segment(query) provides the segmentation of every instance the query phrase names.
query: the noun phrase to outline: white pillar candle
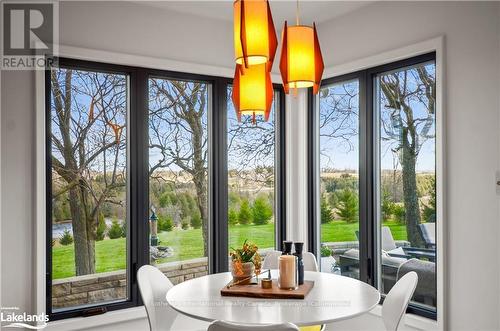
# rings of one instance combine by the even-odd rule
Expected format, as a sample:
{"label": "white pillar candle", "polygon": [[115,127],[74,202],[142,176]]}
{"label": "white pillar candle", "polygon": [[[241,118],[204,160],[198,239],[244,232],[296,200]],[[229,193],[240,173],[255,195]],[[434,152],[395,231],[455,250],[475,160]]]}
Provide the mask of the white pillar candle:
{"label": "white pillar candle", "polygon": [[296,256],[290,255],[283,255],[279,257],[279,273],[278,286],[283,289],[293,289],[297,288],[296,267]]}

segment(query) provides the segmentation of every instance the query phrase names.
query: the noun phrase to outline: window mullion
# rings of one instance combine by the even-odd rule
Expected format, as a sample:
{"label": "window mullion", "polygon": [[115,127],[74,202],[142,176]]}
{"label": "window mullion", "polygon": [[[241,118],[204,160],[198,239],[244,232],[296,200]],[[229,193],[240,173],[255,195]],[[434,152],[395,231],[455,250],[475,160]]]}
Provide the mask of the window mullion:
{"label": "window mullion", "polygon": [[376,186],[375,163],[375,152],[376,144],[374,127],[375,123],[374,119],[373,102],[373,80],[371,75],[366,71],[362,74],[364,82],[363,86],[365,90],[361,92],[365,102],[362,103],[365,108],[366,132],[365,130],[366,154],[366,166],[365,179],[367,191],[366,192],[366,208],[367,215],[365,227],[366,228],[367,264],[367,277],[366,281],[371,285],[376,286],[377,282],[376,274],[378,266],[377,244],[377,219],[376,196],[375,192]]}
{"label": "window mullion", "polygon": [[131,112],[133,120],[131,124],[131,135],[132,141],[131,148],[132,156],[131,160],[132,178],[131,186],[132,208],[131,215],[132,213],[131,228],[133,241],[131,247],[131,265],[136,267],[131,269],[133,282],[131,289],[132,301],[138,304],[141,302],[136,280],[136,274],[139,267],[143,265],[149,264],[149,185],[148,181],[149,177],[148,132],[148,118],[149,114],[148,105],[148,71],[139,69],[132,74],[131,79],[131,104],[132,102]]}
{"label": "window mullion", "polygon": [[359,213],[360,223],[359,228],[360,272],[360,280],[371,283],[373,278],[373,274],[371,270],[371,265],[374,257],[370,255],[370,227],[369,225],[371,217],[370,212],[370,198],[369,200],[371,186],[370,183],[370,171],[371,167],[370,158],[370,147],[371,141],[369,131],[370,124],[369,115],[370,110],[367,91],[369,91],[365,72],[361,72],[358,77],[359,81],[359,112],[360,116],[359,121],[359,138],[361,143],[359,150],[359,169],[360,173],[359,184]]}
{"label": "window mullion", "polygon": [[210,155],[209,171],[210,175],[209,183],[211,196],[209,197],[211,214],[210,224],[211,244],[210,261],[211,273],[222,272],[228,270],[228,221],[227,217],[228,209],[227,200],[228,200],[227,177],[227,122],[226,97],[227,84],[224,80],[219,79],[214,81],[212,89],[212,98],[213,98],[209,129],[211,141],[209,141]]}
{"label": "window mullion", "polygon": [[286,239],[286,122],[285,99],[285,95],[281,86],[275,92],[275,96],[278,100],[277,101],[278,107],[276,107],[277,111],[275,115],[276,117],[276,141],[275,162],[276,184],[275,188],[277,205],[275,209],[276,216],[275,233],[276,242],[275,243],[275,247],[277,250],[281,250],[281,243]]}

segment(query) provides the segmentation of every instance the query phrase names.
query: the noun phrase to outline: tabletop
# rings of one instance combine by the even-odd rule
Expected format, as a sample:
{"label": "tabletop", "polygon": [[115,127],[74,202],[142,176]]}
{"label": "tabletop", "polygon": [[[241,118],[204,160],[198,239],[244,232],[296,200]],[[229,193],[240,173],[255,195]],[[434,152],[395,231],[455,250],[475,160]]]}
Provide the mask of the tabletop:
{"label": "tabletop", "polygon": [[[179,284],[170,289],[167,294],[167,300],[171,307],[181,313],[191,317],[206,321],[222,320],[244,324],[274,324],[290,322],[298,326],[303,326],[323,324],[354,317],[369,311],[377,305],[380,299],[380,294],[374,287],[355,279],[333,274],[316,272],[305,272],[305,279],[315,282],[314,287],[305,299],[298,300],[284,299],[266,299],[220,296],[220,289],[233,279],[230,273],[224,273],[214,274],[190,280]],[[278,274],[277,270],[272,270],[272,277],[277,278]]]}

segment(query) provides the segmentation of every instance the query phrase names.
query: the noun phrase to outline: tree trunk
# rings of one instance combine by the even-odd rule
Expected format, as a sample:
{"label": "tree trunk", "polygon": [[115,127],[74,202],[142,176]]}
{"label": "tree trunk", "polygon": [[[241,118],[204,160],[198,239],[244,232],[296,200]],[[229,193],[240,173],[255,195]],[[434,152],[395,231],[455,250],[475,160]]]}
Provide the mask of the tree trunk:
{"label": "tree trunk", "polygon": [[204,248],[204,256],[207,257],[208,255],[208,220],[207,197],[207,190],[205,174],[198,176],[196,176],[201,178],[194,179],[197,195],[197,203],[200,213],[202,221],[202,232]]}
{"label": "tree trunk", "polygon": [[193,181],[196,188],[197,198],[197,203],[202,221],[202,232],[204,248],[204,256],[208,257],[208,241],[209,237],[208,228],[208,211],[207,184],[204,154],[203,147],[203,126],[200,116],[194,116],[188,122],[193,130],[192,136],[193,152]]}
{"label": "tree trunk", "polygon": [[[420,247],[424,244],[418,230],[418,226],[420,223],[420,213],[416,177],[416,155],[412,146],[409,145],[406,132],[404,132],[402,146],[402,168],[403,190],[403,198],[405,210],[405,219],[407,231],[407,237],[413,247]],[[407,131],[405,128],[403,131]]]}
{"label": "tree trunk", "polygon": [[76,276],[91,274],[95,273],[95,240],[92,228],[95,226],[88,216],[86,205],[86,189],[76,186],[69,190],[70,206],[72,222],[74,241],[75,268]]}

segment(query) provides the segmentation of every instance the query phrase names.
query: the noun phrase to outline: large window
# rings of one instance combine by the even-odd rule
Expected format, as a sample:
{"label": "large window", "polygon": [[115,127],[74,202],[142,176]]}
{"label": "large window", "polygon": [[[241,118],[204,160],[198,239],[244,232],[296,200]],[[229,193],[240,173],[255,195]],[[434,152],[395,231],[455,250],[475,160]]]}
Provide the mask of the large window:
{"label": "large window", "polygon": [[[128,186],[128,126],[129,92],[128,75],[124,74],[66,68],[53,68],[50,73],[51,77],[50,92],[51,96],[50,111],[50,142],[52,207],[50,211],[52,225],[51,229],[52,265],[51,275],[52,287],[52,307],[54,311],[70,309],[77,307],[128,299],[126,270],[129,266],[127,256],[129,211]],[[104,284],[113,282],[113,286],[98,287],[93,284],[99,279]],[[117,272],[123,275],[119,280],[116,276]]]}
{"label": "large window", "polygon": [[361,279],[378,287],[383,294],[388,293],[397,280],[410,271],[416,271],[420,280],[408,310],[412,312],[436,319],[436,274],[441,271],[436,269],[436,224],[441,221],[436,216],[436,78],[435,54],[429,54],[375,68],[325,80],[315,103],[318,116],[313,116],[310,127],[312,141],[317,141],[318,165],[311,159],[311,181],[319,177],[319,187],[312,187],[311,204],[317,225],[312,226],[312,239],[316,238],[315,231],[320,231],[319,244],[322,272],[331,272]]}
{"label": "large window", "polygon": [[[353,270],[359,270],[359,258],[354,258],[348,266],[346,262],[341,271],[335,262],[339,257],[338,253],[348,248],[358,249],[359,235],[359,81],[355,80],[336,82],[323,86],[320,91],[319,117],[320,173],[320,229],[321,233],[320,264],[321,271],[326,272],[341,273],[342,275],[359,278],[359,274]],[[357,251],[351,250],[354,255]]]}
{"label": "large window", "polygon": [[[258,243],[261,248],[274,248],[284,233],[284,217],[283,150],[279,145],[283,135],[283,93],[276,91],[270,122],[237,123],[229,94],[231,80],[223,78],[66,59],[61,58],[54,62],[59,64],[46,72],[47,214],[47,293],[46,310],[51,320],[98,313],[141,305],[136,274],[141,265],[150,264],[157,266],[174,284],[215,272],[228,271],[228,248],[247,238]],[[233,219],[235,210],[238,215],[237,225]],[[246,207],[249,219],[242,217]]]}
{"label": "large window", "polygon": [[242,123],[238,122],[235,110],[231,100],[231,88],[229,86],[227,104],[228,194],[228,211],[229,247],[240,247],[246,239],[253,241],[262,252],[276,247],[276,225],[277,209],[276,164],[277,140],[279,143],[278,130],[276,130],[278,118],[276,109],[279,104],[279,93],[276,93],[270,116],[267,122],[260,116],[254,120],[249,116],[242,116]]}
{"label": "large window", "polygon": [[[211,87],[209,83],[196,81],[177,80],[155,77],[148,80],[149,94],[149,192],[150,222],[152,226],[150,256],[151,262],[157,265],[160,269],[171,270],[174,265],[187,272],[171,274],[171,280],[175,283],[207,274],[208,266],[207,258],[208,254],[209,218],[208,203],[208,115],[211,98],[209,94]],[[182,261],[200,262],[191,270]]]}
{"label": "large window", "polygon": [[416,271],[419,277],[419,283],[412,302],[434,311],[436,307],[436,221],[436,179],[435,124],[436,118],[435,65],[434,60],[376,74],[374,78],[374,111],[376,132],[378,143],[376,157],[378,205],[378,230],[380,234],[380,247],[379,260],[382,266],[377,270],[380,287],[383,293],[387,293],[397,279],[409,271]]}

